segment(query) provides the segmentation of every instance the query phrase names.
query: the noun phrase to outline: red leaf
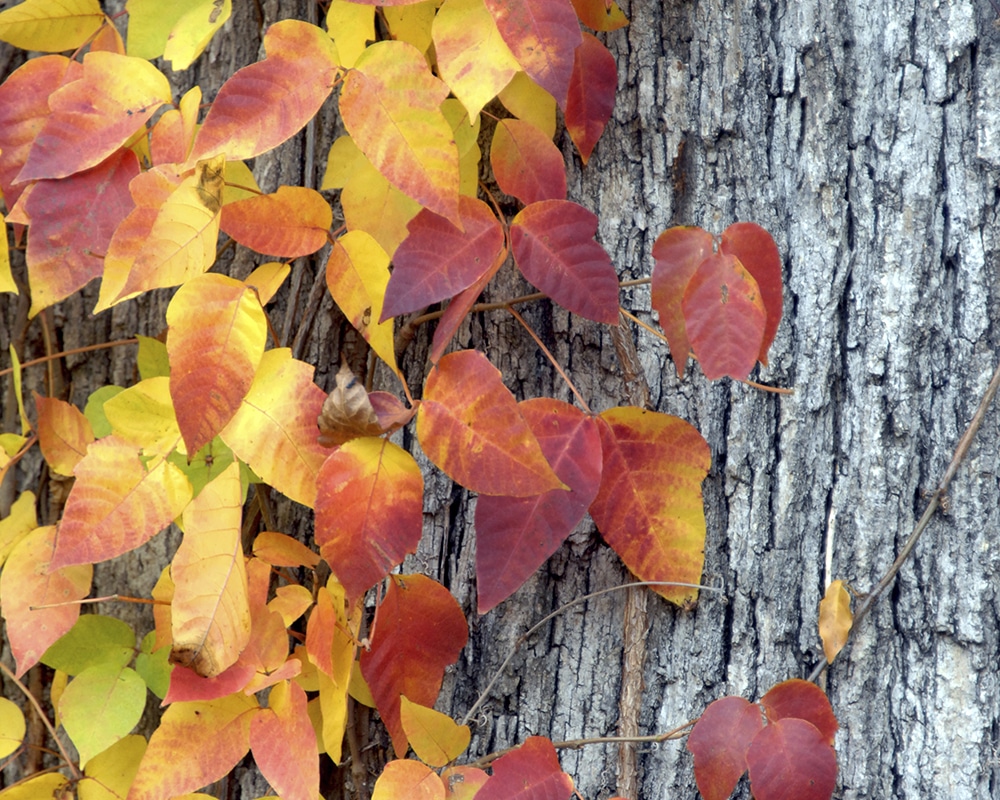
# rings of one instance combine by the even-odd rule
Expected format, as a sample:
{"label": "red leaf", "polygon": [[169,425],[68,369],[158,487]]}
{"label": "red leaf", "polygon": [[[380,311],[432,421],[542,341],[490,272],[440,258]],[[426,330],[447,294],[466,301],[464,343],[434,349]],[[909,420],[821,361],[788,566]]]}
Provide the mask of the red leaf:
{"label": "red leaf", "polygon": [[207,702],[220,699],[242,690],[253,677],[255,672],[254,665],[247,659],[242,658],[215,677],[205,678],[186,666],[175,664],[170,674],[169,688],[163,700],[164,704],[195,701]]}
{"label": "red leaf", "polygon": [[589,33],[584,33],[582,45],[575,52],[574,66],[565,111],[566,128],[579,151],[585,165],[613,112],[617,85],[617,67],[614,57],[598,39]]}
{"label": "red leaf", "polygon": [[283,258],[294,258],[311,254],[323,247],[332,223],[332,211],[328,202],[315,190],[304,187],[280,186],[276,193],[256,196],[225,205],[222,210],[220,228],[239,243],[260,253]]}
{"label": "red leaf", "polygon": [[496,180],[502,191],[515,197],[526,205],[543,200],[564,200],[566,196],[566,183],[565,164],[561,153],[549,137],[531,123],[515,119],[503,119],[496,125],[490,152],[490,161]]}
{"label": "red leaf", "polygon": [[766,320],[765,311],[756,281],[735,256],[717,253],[704,260],[688,284],[682,303],[687,333],[696,356],[706,377],[711,380],[727,375],[737,380],[745,380],[757,361]]}
{"label": "red leaf", "polygon": [[766,315],[766,323],[758,359],[764,366],[768,365],[767,352],[775,337],[782,313],[782,269],[781,258],[776,244],[768,232],[758,225],[748,222],[740,222],[729,226],[722,234],[719,252],[734,255],[757,282]]}
{"label": "red leaf", "polygon": [[468,630],[464,615],[457,602],[445,588],[428,577],[420,575],[391,575],[387,594],[378,610],[378,619],[370,649],[361,654],[361,671],[370,688],[380,714],[392,737],[394,750],[399,757],[405,754],[408,744],[400,719],[400,696],[405,694],[410,700],[424,706],[434,707],[446,667],[454,663],[467,641]]}
{"label": "red leaf", "polygon": [[619,318],[618,285],[617,274],[604,248],[594,240],[599,219],[593,213],[572,202],[560,200],[547,200],[527,206],[514,219],[511,226],[511,243],[517,265],[527,279],[563,307],[589,319],[610,324],[616,324]]}
{"label": "red leaf", "polygon": [[533,736],[528,738],[522,746],[496,760],[493,765],[493,774],[475,795],[475,800],[568,800],[574,793],[573,780],[561,769],[555,749],[550,740],[539,736]]}
{"label": "red leaf", "polygon": [[687,748],[694,756],[696,781],[700,792],[706,800],[726,800],[747,768],[746,753],[754,737],[763,727],[760,707],[738,696],[728,696],[711,703],[703,713],[688,737]]}
{"label": "red leaf", "polygon": [[393,255],[393,271],[388,283],[380,322],[456,295],[473,284],[489,271],[504,245],[503,229],[489,206],[477,199],[464,196],[460,198],[459,213],[464,231],[433,211],[423,209],[408,225],[409,234]]}
{"label": "red leaf", "polygon": [[537,438],[546,458],[558,476],[572,491],[555,489],[540,495],[522,498],[481,496],[476,504],[475,523],[477,541],[476,560],[479,614],[484,614],[518,589],[537,568],[549,558],[584,516],[599,487],[601,474],[600,435],[595,420],[569,404],[554,399],[540,398],[519,403],[521,413]]}
{"label": "red leaf", "polygon": [[582,38],[576,14],[569,0],[486,0],[486,5],[493,17],[502,37],[525,72],[539,85],[553,96],[560,107],[565,109],[567,93],[573,68],[573,55]]}
{"label": "red leaf", "polygon": [[658,313],[660,324],[665,332],[679,379],[683,375],[690,348],[682,310],[682,301],[686,287],[701,263],[713,253],[713,237],[706,231],[697,227],[673,227],[664,232],[657,238],[652,251],[655,262],[651,282],[652,306]]}
{"label": "red leaf", "polygon": [[614,0],[572,0],[575,10],[583,24],[596,31],[609,31],[616,30],[628,24],[628,20],[618,5]]}
{"label": "red leaf", "polygon": [[[565,488],[545,459],[537,440],[522,416],[514,398],[503,384],[500,372],[480,352],[468,350],[450,354],[443,358],[427,379],[417,418],[417,436],[426,456],[452,479],[469,489],[480,493],[523,497],[558,488]],[[473,394],[468,387],[477,387]]]}
{"label": "red leaf", "polygon": [[380,581],[410,553],[415,553],[422,534],[423,512],[423,481],[419,468],[411,455],[383,438],[361,437],[345,443],[327,458],[317,478],[315,537],[324,558],[331,566],[352,601]]}
{"label": "red leaf", "polygon": [[498,256],[489,270],[471,286],[454,297],[445,310],[434,332],[430,357],[431,363],[437,365],[458,329],[486,286],[506,259],[508,250],[504,249]]}
{"label": "red leaf", "polygon": [[839,725],[826,694],[812,682],[799,679],[791,679],[778,684],[771,689],[761,698],[760,703],[764,710],[769,721],[775,721],[786,718],[795,718],[807,720],[818,729],[828,743],[832,745]]}
{"label": "red leaf", "polygon": [[755,737],[748,750],[746,758],[748,766],[752,792],[756,800],[830,800],[836,785],[837,764],[834,749],[812,724],[802,719],[786,718],[769,724]]}
{"label": "red leaf", "polygon": [[307,700],[304,691],[294,682],[284,682],[273,687],[269,696],[268,709],[261,709],[251,721],[249,742],[256,762],[267,781],[285,800],[316,800],[319,792],[319,766],[316,735],[307,712]]}

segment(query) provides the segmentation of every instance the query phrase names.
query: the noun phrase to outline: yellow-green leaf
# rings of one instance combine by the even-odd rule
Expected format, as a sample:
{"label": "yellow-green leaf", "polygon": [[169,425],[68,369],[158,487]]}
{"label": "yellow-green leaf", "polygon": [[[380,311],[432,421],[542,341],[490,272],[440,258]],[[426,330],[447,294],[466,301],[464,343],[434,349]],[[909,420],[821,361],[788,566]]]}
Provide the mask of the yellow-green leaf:
{"label": "yellow-green leaf", "polygon": [[26,729],[25,717],[20,707],[7,698],[0,698],[0,758],[5,758],[16,750],[21,744],[25,735]]}
{"label": "yellow-green leaf", "polygon": [[230,17],[232,12],[232,0],[201,0],[198,4],[184,13],[170,31],[162,56],[172,64],[172,68],[176,71],[187,69],[202,53],[214,35]]}
{"label": "yellow-green leaf", "polygon": [[19,291],[13,277],[10,262],[9,249],[5,224],[4,215],[0,212],[0,292],[12,292],[18,295]]}
{"label": "yellow-green leaf", "polygon": [[401,698],[400,712],[401,724],[411,746],[418,757],[427,764],[433,767],[442,767],[462,754],[468,746],[471,738],[471,732],[467,725],[459,725],[449,716],[433,709],[412,702],[404,694]]}
{"label": "yellow-green leaf", "polygon": [[370,42],[375,40],[374,19],[375,9],[373,5],[360,4],[346,0],[331,0],[326,17],[326,23],[329,34],[335,42],[341,65],[348,68],[352,67]]}
{"label": "yellow-green leaf", "polygon": [[128,735],[88,761],[84,770],[85,776],[78,785],[78,800],[123,800],[127,795],[147,746],[146,739],[140,735]]}
{"label": "yellow-green leaf", "polygon": [[22,49],[46,52],[58,52],[75,49],[83,45],[104,23],[104,14],[97,0],[61,0],[57,3],[50,0],[24,0],[26,1],[0,13],[0,39]]}
{"label": "yellow-green leaf", "polygon": [[64,728],[79,752],[81,763],[85,765],[92,757],[105,750],[130,732],[140,719],[145,705],[146,685],[134,670],[109,663],[89,667],[71,681],[60,699],[59,710]]}

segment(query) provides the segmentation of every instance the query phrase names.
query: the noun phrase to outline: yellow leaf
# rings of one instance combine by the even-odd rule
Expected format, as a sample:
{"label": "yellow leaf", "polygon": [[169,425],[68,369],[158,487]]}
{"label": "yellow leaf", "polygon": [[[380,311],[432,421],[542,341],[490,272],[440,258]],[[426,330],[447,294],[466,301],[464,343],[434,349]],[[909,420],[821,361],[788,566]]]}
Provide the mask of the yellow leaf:
{"label": "yellow leaf", "polygon": [[58,52],[75,49],[83,45],[104,23],[104,15],[97,0],[62,0],[56,3],[51,0],[27,0],[21,4],[0,13],[0,39],[22,49],[46,52]]}
{"label": "yellow leaf", "polygon": [[408,233],[407,224],[420,210],[420,205],[391,184],[365,157],[363,162],[351,176],[341,195],[341,203],[348,230],[361,230],[371,235],[391,258]]}
{"label": "yellow leaf", "polygon": [[479,169],[482,153],[477,143],[481,127],[481,117],[476,115],[474,125],[470,123],[468,113],[463,105],[457,99],[449,98],[442,103],[441,109],[452,128],[460,156],[460,194],[474,198],[478,196]]}
{"label": "yellow leaf", "polygon": [[11,271],[9,252],[4,215],[0,212],[0,292],[11,292],[18,294],[19,292]]}
{"label": "yellow leaf", "polygon": [[241,492],[239,464],[234,461],[225,471],[206,486],[183,512],[184,539],[173,559],[171,571],[175,587],[171,608],[173,646],[170,660],[188,667],[204,677],[214,677],[234,663],[249,641],[251,624],[246,567],[241,542]]}
{"label": "yellow leaf", "polygon": [[169,390],[169,377],[157,376],[142,381],[122,391],[104,403],[104,413],[115,434],[128,443],[142,449],[144,455],[168,455],[182,440]]}
{"label": "yellow leaf", "polygon": [[316,674],[319,682],[319,701],[322,718],[322,738],[325,751],[335,763],[339,763],[341,759],[343,739],[347,721],[347,699],[348,695],[346,685],[340,686],[319,669]]}
{"label": "yellow leaf", "polygon": [[550,139],[554,137],[556,125],[556,103],[552,95],[540,87],[523,72],[518,72],[504,89],[499,93],[499,98],[504,106],[513,114],[520,119],[530,123],[542,131]]}
{"label": "yellow leaf", "polygon": [[362,168],[370,165],[351,137],[346,135],[337,138],[329,150],[326,168],[320,190],[344,189],[355,173]]}
{"label": "yellow leaf", "polygon": [[12,378],[15,397],[21,424],[22,435],[27,435],[32,429],[30,422],[25,412],[23,399],[21,366],[19,358],[13,344],[9,345],[9,353],[11,358],[12,370]]}
{"label": "yellow leaf", "polygon": [[828,663],[832,663],[836,656],[845,645],[853,623],[853,616],[850,606],[851,598],[842,580],[834,580],[827,588],[826,593],[819,605],[819,631]]}
{"label": "yellow leaf", "polygon": [[364,51],[369,41],[375,41],[374,18],[375,9],[373,5],[360,4],[346,0],[332,0],[326,16],[326,24],[329,34],[336,44],[341,66],[349,68],[354,66],[357,59]]}
{"label": "yellow leaf", "polygon": [[5,758],[20,747],[26,731],[26,724],[24,715],[19,706],[7,698],[0,698],[0,758]]}
{"label": "yellow leaf", "polygon": [[311,592],[305,587],[297,584],[278,587],[275,591],[275,596],[268,604],[268,608],[280,614],[286,627],[290,626],[305,613],[312,604]]}
{"label": "yellow leaf", "polygon": [[37,527],[37,521],[35,511],[35,496],[30,490],[20,494],[11,507],[9,515],[0,521],[0,567],[5,562],[8,555],[15,545],[29,533]]}
{"label": "yellow leaf", "polygon": [[48,773],[33,777],[25,781],[0,792],[1,800],[46,800],[50,798],[60,797],[60,791],[70,781],[60,773]]}
{"label": "yellow leaf", "polygon": [[274,296],[292,270],[289,264],[280,262],[269,262],[258,267],[243,281],[247,286],[252,287],[256,290],[261,306],[266,305]]}
{"label": "yellow leaf", "polygon": [[214,35],[230,17],[232,12],[232,0],[202,0],[197,5],[184,13],[170,31],[162,56],[170,62],[175,71],[187,69],[201,54]]}
{"label": "yellow leaf", "polygon": [[87,762],[85,770],[85,778],[79,783],[78,800],[120,800],[126,796],[137,771],[147,746],[145,738],[139,735],[128,735],[100,754],[96,755]]}
{"label": "yellow leaf", "polygon": [[223,193],[223,205],[224,205],[261,194],[260,188],[249,167],[242,161],[226,161],[225,166],[225,185]]}
{"label": "yellow leaf", "polygon": [[468,726],[458,724],[449,716],[433,709],[414,703],[404,695],[401,698],[400,714],[401,723],[412,748],[418,757],[428,765],[439,768],[453,760],[463,753],[469,744],[472,735]]}
{"label": "yellow leaf", "polygon": [[423,0],[425,1],[399,6],[388,6],[383,8],[382,12],[388,25],[390,33],[393,39],[409,43],[422,53],[426,53],[431,45],[432,39],[431,30],[438,4],[438,0]]}

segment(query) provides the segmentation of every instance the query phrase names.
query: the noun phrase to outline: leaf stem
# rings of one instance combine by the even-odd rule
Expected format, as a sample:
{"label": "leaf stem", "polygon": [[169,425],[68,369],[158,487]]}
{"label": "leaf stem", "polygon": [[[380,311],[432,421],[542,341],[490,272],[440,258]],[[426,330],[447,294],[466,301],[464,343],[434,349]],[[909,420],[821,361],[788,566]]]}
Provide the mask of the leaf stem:
{"label": "leaf stem", "polygon": [[[106,342],[95,344],[58,352],[25,362],[21,363],[21,368],[43,364],[62,357],[116,347],[124,345],[137,344],[139,340],[136,338],[120,340],[112,342]],[[8,368],[0,371],[0,377],[13,373],[13,368]]]}
{"label": "leaf stem", "polygon": [[142,598],[116,594],[93,598],[89,598],[48,604],[30,606],[28,609],[33,611],[75,605],[81,605],[102,602],[127,602],[139,604],[162,605],[170,605],[172,601]]}
{"label": "leaf stem", "polygon": [[587,403],[564,370],[536,333],[516,310],[511,307],[505,308],[525,329],[552,364],[588,415],[592,415],[592,411]]}

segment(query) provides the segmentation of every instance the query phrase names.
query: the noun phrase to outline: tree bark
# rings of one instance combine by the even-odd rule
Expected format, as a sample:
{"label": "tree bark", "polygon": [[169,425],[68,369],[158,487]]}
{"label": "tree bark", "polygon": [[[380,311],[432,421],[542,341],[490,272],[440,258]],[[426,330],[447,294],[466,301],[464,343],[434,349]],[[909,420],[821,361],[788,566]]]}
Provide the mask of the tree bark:
{"label": "tree bark", "polygon": [[[778,681],[807,675],[823,656],[815,622],[826,581],[844,577],[862,594],[872,588],[891,563],[935,489],[994,369],[998,305],[995,225],[1000,193],[1000,40],[989,4],[952,3],[637,1],[622,3],[631,26],[601,37],[619,59],[619,92],[613,118],[586,169],[563,132],[557,140],[570,164],[570,196],[600,216],[599,236],[624,280],[650,275],[655,236],[671,225],[699,225],[717,234],[736,220],[756,221],[772,233],[784,258],[785,312],[769,361],[754,379],[796,391],[779,396],[725,380],[707,383],[693,362],[682,381],[664,344],[630,327],[652,407],[689,420],[712,448],[712,467],[704,486],[708,530],[704,582],[720,591],[702,593],[697,609],[682,611],[649,594],[642,615],[619,590],[571,607],[526,640],[473,717],[470,761],[540,734],[559,740],[615,735],[622,728],[654,735],[686,722],[726,693],[756,699]],[[837,739],[839,798],[991,797],[1000,791],[1000,686],[994,676],[999,639],[1000,415],[992,410],[951,488],[949,510],[936,518],[891,588],[823,679],[841,726]],[[424,540],[404,568],[442,580],[469,614],[470,643],[446,678],[438,708],[460,718],[468,712],[523,633],[543,616],[584,595],[626,583],[630,577],[588,519],[518,593],[482,618],[475,613],[475,498],[428,464],[410,431],[399,440],[420,458],[426,481]],[[609,743],[560,752],[562,765],[587,800],[604,800],[624,788],[633,799],[695,796],[692,759],[680,740],[636,747],[633,761]],[[541,301],[523,310],[595,411],[635,401],[609,330]],[[271,314],[284,342],[317,368],[316,381],[328,388],[342,348],[356,353],[357,338],[335,310],[323,284],[323,259],[303,259]],[[472,316],[454,346],[484,349],[518,397],[553,396],[572,401],[569,391],[511,316],[494,312]],[[196,81],[209,101],[233,70],[258,58],[261,32],[280,17],[308,18],[310,3],[243,4],[192,71],[175,76],[177,95]],[[97,289],[91,287],[47,313],[61,349],[163,330],[167,291],[91,317]],[[254,172],[265,191],[284,183],[318,185],[328,147],[340,130],[333,101],[309,132],[256,161]],[[162,535],[139,551],[96,568],[97,592],[147,593],[177,541]],[[78,406],[98,385],[134,382],[134,350],[123,348],[64,360],[61,379]],[[230,776],[223,796],[249,800],[267,792],[251,763]],[[311,516],[279,501],[278,528],[311,542]],[[422,331],[402,361],[415,391],[425,375],[427,332]],[[528,287],[506,268],[487,290],[487,299],[507,299]],[[2,298],[1,346],[18,340],[17,299]],[[623,291],[624,307],[651,321],[648,286]],[[24,327],[24,359],[42,355],[41,325]],[[239,248],[220,268],[241,278],[254,266]],[[36,487],[41,468],[36,459],[19,471],[17,491]],[[101,607],[148,631],[146,609]],[[324,792],[338,798],[350,780],[331,770]],[[388,745],[385,734],[361,718],[361,737]],[[45,388],[39,371],[27,374],[27,387]],[[16,419],[7,393],[4,430]],[[365,753],[370,767],[377,775],[379,750]]]}

